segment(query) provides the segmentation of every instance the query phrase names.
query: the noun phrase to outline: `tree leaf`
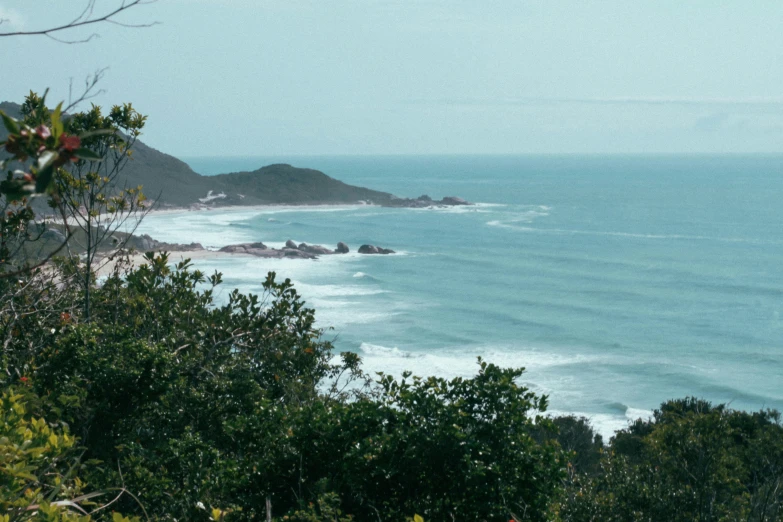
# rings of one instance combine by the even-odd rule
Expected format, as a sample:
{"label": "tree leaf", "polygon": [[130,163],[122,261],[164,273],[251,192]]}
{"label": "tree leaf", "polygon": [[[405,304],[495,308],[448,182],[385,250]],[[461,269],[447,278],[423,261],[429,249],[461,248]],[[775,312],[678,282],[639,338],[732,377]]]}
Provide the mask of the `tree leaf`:
{"label": "tree leaf", "polygon": [[56,141],[63,132],[63,124],[61,120],[62,102],[57,105],[57,106],[51,115],[51,121],[52,133],[53,137],[54,137]]}
{"label": "tree leaf", "polygon": [[73,155],[78,158],[83,160],[92,161],[98,162],[104,160],[100,155],[89,149],[85,148],[79,148],[73,152]]}
{"label": "tree leaf", "polygon": [[0,115],[2,118],[5,126],[9,133],[14,134],[19,134],[19,128],[15,120],[2,111],[0,111]]}
{"label": "tree leaf", "polygon": [[38,171],[36,179],[35,189],[36,193],[42,193],[46,191],[52,179],[54,171],[54,166],[53,162],[48,163],[48,164]]}
{"label": "tree leaf", "polygon": [[57,153],[53,151],[47,150],[39,155],[38,162],[38,167],[43,168],[52,163],[57,157]]}
{"label": "tree leaf", "polygon": [[116,130],[112,129],[97,129],[99,130],[88,131],[78,136],[82,140],[93,137],[97,136],[106,135],[112,135],[116,133]]}

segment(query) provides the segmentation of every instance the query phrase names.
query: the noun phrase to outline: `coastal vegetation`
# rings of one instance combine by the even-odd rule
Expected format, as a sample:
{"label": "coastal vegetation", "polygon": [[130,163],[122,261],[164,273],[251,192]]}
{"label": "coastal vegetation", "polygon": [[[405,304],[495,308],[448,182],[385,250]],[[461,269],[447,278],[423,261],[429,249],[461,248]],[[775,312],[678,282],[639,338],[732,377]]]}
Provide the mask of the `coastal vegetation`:
{"label": "coastal vegetation", "polygon": [[502,368],[480,359],[472,378],[366,375],[356,353],[336,353],[290,281],[267,275],[262,296],[230,291],[217,298],[222,275],[201,273],[186,261],[173,264],[165,253],[146,253],[146,263],[134,268],[119,261],[109,276],[97,282],[89,255],[68,255],[69,249],[51,248],[44,261],[24,255],[41,234],[30,201],[45,199],[68,218],[62,221],[61,236],[89,241],[96,212],[121,217],[144,207],[142,192],[115,185],[142,119],[130,106],[117,106],[105,118],[98,108],[66,119],[35,96],[19,119],[4,114],[7,179],[0,185],[3,201],[0,262],[0,388],[0,520],[236,520],[345,521],[449,520],[674,521],[783,520],[783,429],[777,411],[744,412],[692,398],[667,401],[650,420],[638,420],[605,443],[584,418],[547,416],[548,398],[524,387],[524,369]]}

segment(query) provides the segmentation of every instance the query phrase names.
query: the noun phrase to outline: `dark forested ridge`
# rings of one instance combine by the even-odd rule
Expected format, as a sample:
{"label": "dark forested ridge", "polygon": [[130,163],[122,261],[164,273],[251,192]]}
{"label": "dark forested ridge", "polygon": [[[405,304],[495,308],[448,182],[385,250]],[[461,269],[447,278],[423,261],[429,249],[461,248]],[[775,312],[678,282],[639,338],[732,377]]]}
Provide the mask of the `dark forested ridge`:
{"label": "dark forested ridge", "polygon": [[387,204],[394,198],[391,194],[346,184],[330,177],[318,170],[294,167],[287,164],[274,164],[249,172],[230,173],[211,177],[221,188],[227,196],[226,200],[239,197],[244,204],[303,204],[371,202],[377,204]]}

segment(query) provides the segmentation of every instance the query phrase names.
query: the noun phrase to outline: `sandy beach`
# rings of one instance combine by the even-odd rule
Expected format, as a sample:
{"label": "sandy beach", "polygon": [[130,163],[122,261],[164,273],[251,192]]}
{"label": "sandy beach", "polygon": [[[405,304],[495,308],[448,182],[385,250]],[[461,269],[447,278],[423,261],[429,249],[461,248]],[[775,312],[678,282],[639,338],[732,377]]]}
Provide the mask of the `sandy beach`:
{"label": "sandy beach", "polygon": [[[238,254],[222,252],[203,249],[205,250],[180,251],[169,252],[169,261],[175,263],[188,259],[194,260],[213,259],[229,256],[244,257],[252,258],[253,256],[242,254]],[[112,256],[106,256],[96,262],[97,268],[95,272],[98,277],[104,277],[110,275],[121,260],[120,258],[112,258]],[[138,267],[147,263],[144,253],[135,253],[129,256],[128,260],[131,266]]]}

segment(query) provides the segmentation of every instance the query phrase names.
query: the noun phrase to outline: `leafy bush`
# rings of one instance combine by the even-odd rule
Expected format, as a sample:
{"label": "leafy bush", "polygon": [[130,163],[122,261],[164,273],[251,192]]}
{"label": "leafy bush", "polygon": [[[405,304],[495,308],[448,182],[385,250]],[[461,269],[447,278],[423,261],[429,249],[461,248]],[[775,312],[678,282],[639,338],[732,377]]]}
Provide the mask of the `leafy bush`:
{"label": "leafy bush", "polygon": [[590,520],[617,520],[720,521],[727,520],[774,521],[783,519],[783,427],[777,412],[765,411],[754,413],[731,410],[722,405],[714,406],[705,401],[689,398],[664,403],[651,421],[638,421],[614,437],[602,461],[602,472],[594,477],[574,477],[560,511],[561,520],[577,521]]}
{"label": "leafy bush", "polygon": [[[540,521],[558,484],[563,463],[555,442],[536,443],[533,430],[553,430],[552,422],[538,414],[546,409],[546,399],[517,384],[522,372],[481,363],[476,378],[454,380],[382,377],[376,385],[363,381],[355,354],[346,354],[336,364],[329,343],[322,341],[310,311],[288,281],[277,283],[272,273],[264,283],[265,297],[247,296],[233,291],[222,305],[213,302],[219,274],[208,278],[185,262],[171,267],[166,256],[148,256],[148,264],[126,274],[113,276],[93,292],[92,321],[58,324],[57,334],[35,354],[35,388],[52,399],[87,449],[85,456],[113,464],[94,469],[88,477],[95,484],[108,485],[122,480],[161,519],[194,519],[204,515],[199,506],[220,506],[231,520],[250,519],[266,513],[268,501],[277,513],[293,516],[339,516],[334,499],[339,497],[342,512],[366,519],[400,520],[418,511],[430,520],[453,516],[504,521],[513,514]],[[117,504],[126,513],[138,509],[129,498]],[[346,378],[357,384],[341,394]]]}
{"label": "leafy bush", "polygon": [[531,416],[546,409],[546,399],[517,384],[522,371],[501,368],[481,361],[477,377],[469,379],[405,378],[398,380],[382,375],[374,392],[349,402],[325,401],[315,404],[299,418],[293,430],[294,444],[299,450],[290,464],[305,483],[338,493],[346,510],[361,519],[402,520],[411,513],[417,512],[432,520],[445,520],[453,517],[474,520],[507,520],[513,514],[521,519],[542,520],[551,496],[559,483],[563,464],[556,444],[537,444],[531,435],[534,429],[552,428],[551,422],[542,416]]}
{"label": "leafy bush", "polygon": [[[86,522],[92,519],[85,510],[96,506],[90,499],[98,497],[103,493],[83,494],[85,483],[76,476],[76,471],[80,468],[78,456],[75,450],[75,439],[68,432],[67,428],[59,423],[52,424],[43,418],[33,416],[29,411],[30,402],[38,402],[36,398],[27,391],[17,387],[7,387],[0,397],[0,522],[34,520],[57,522],[61,521]],[[139,519],[128,519],[116,513],[112,518],[114,522],[134,522]]]}

